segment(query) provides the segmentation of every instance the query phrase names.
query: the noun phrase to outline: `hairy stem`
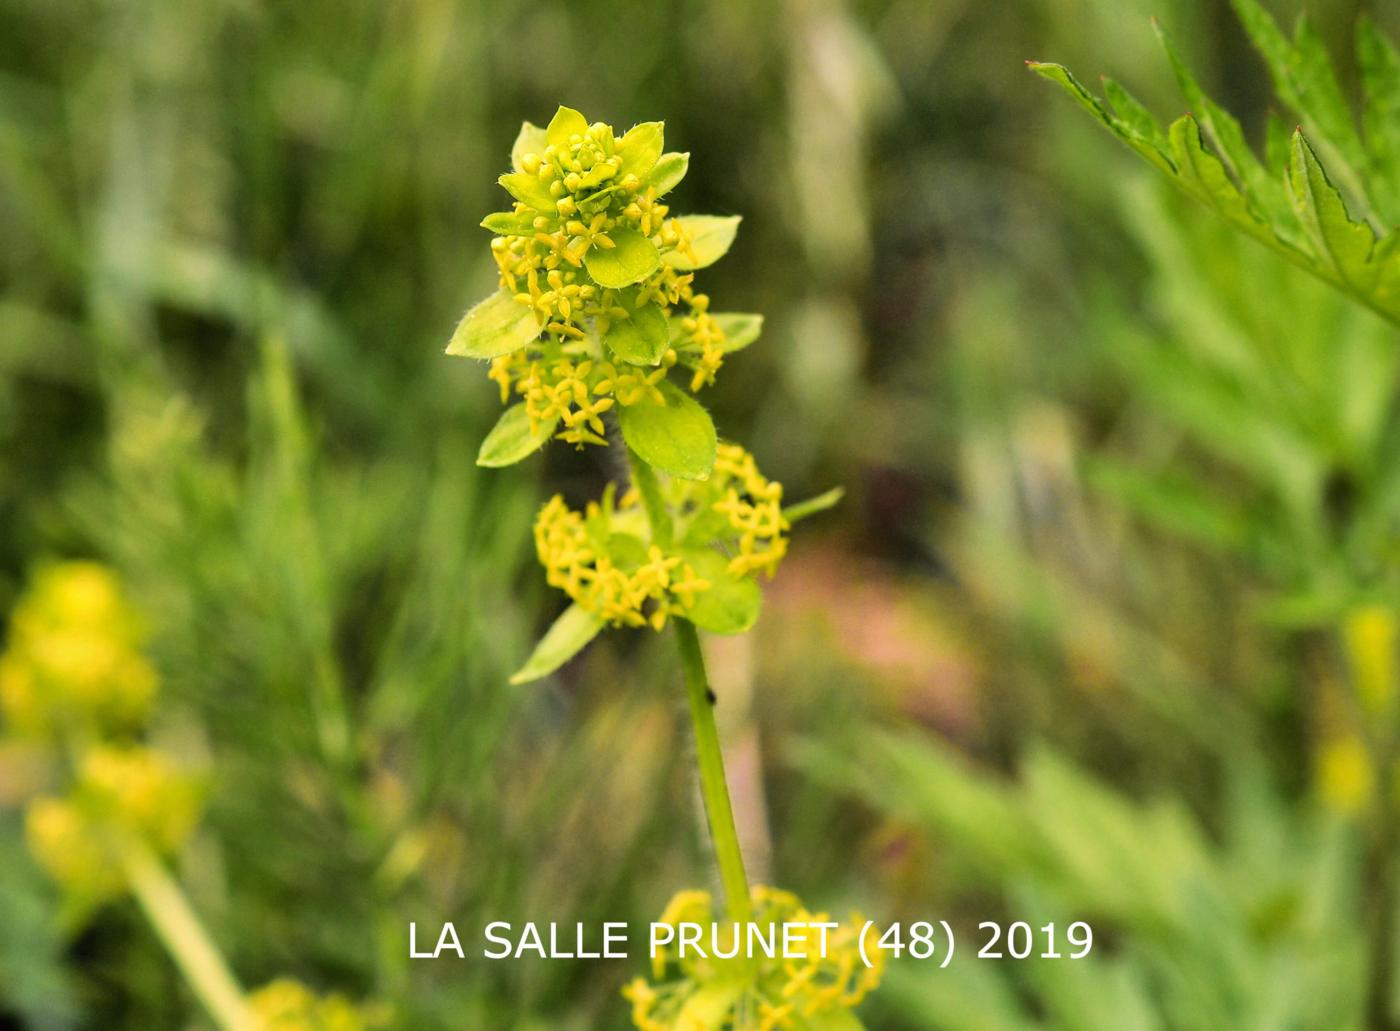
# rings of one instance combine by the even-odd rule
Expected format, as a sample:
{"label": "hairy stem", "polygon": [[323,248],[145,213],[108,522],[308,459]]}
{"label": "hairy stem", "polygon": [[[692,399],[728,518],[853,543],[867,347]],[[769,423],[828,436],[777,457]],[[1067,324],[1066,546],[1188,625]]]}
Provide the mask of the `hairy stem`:
{"label": "hairy stem", "polygon": [[689,621],[677,618],[674,623],[679,644],[695,738],[701,789],[730,920],[747,922],[751,915],[750,896],[745,868],[732,810],[704,661],[696,628]]}
{"label": "hairy stem", "polygon": [[136,899],[196,996],[222,1031],[249,1031],[254,1025],[241,989],[228,967],[224,958],[193,911],[182,891],[157,858],[143,842],[131,837],[120,844],[121,862]]}

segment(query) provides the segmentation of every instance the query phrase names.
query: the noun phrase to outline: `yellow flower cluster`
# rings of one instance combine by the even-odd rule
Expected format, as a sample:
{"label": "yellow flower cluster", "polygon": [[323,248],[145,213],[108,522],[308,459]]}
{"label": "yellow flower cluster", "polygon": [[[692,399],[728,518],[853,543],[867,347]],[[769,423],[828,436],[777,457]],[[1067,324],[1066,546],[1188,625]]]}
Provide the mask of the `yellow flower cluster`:
{"label": "yellow flower cluster", "polygon": [[[854,1008],[880,983],[885,962],[884,952],[872,944],[868,951],[872,963],[868,968],[859,955],[858,938],[863,921],[854,913],[850,920],[826,932],[824,949],[814,932],[795,952],[805,952],[805,958],[785,958],[780,947],[771,958],[761,950],[738,949],[733,936],[741,932],[733,925],[717,927],[719,953],[739,952],[732,959],[692,955],[674,956],[662,949],[653,960],[653,981],[635,978],[622,992],[631,1003],[633,1024],[642,1031],[771,1031],[808,1027],[822,1015]],[[790,924],[812,925],[831,922],[827,913],[808,911],[794,894],[757,885],[752,892],[754,924],[761,929]],[[711,896],[705,891],[684,891],[675,896],[661,917],[660,923],[714,926],[717,917]],[[783,932],[779,928],[773,935],[780,944]]]}
{"label": "yellow flower cluster", "polygon": [[121,893],[125,886],[111,849],[122,836],[134,836],[159,853],[172,853],[184,842],[196,823],[200,803],[198,785],[161,753],[131,741],[145,726],[157,688],[156,673],[139,649],[143,635],[138,616],[123,596],[113,572],[93,562],[66,562],[42,569],[11,615],[8,649],[0,657],[0,704],[6,733],[73,759],[76,768],[64,794],[32,798],[25,813],[25,837],[37,861],[75,898],[91,905]]}
{"label": "yellow flower cluster", "polygon": [[123,733],[143,724],[156,690],[156,675],[140,650],[143,635],[138,618],[122,598],[114,575],[102,566],[88,562],[70,562],[42,569],[12,616],[7,650],[0,658],[0,710],[7,732],[19,737],[53,739],[66,732]]}
{"label": "yellow flower cluster", "polygon": [[698,597],[713,586],[712,580],[699,571],[714,554],[728,554],[727,566],[721,563],[720,572],[739,577],[773,573],[786,553],[788,524],[781,510],[782,486],[761,475],[751,454],[736,444],[720,443],[712,476],[704,482],[673,478],[665,484],[665,500],[676,519],[673,536],[678,545],[664,547],[653,538],[638,491],[630,490],[615,502],[612,489],[579,513],[557,494],[541,507],[534,525],[535,548],[551,585],[560,589],[583,608],[615,626],[664,628],[671,615],[687,615]]}
{"label": "yellow flower cluster", "polygon": [[287,978],[281,978],[270,983],[250,995],[248,1002],[256,1024],[256,1031],[371,1031],[388,1025],[388,1015],[383,1006],[357,1006],[344,996],[337,994],[319,996],[301,983]]}
{"label": "yellow flower cluster", "polygon": [[694,604],[697,594],[711,587],[709,582],[700,578],[691,563],[654,545],[645,546],[639,537],[617,530],[613,524],[634,525],[641,512],[637,492],[629,490],[614,511],[610,493],[601,504],[591,501],[583,514],[569,508],[558,494],[543,506],[533,527],[538,557],[546,569],[548,583],[564,591],[583,608],[615,626],[663,628],[671,614],[683,614]]}
{"label": "yellow flower cluster", "polygon": [[603,359],[595,341],[576,341],[528,348],[494,359],[488,376],[500,386],[502,403],[507,403],[513,390],[524,400],[533,430],[556,419],[564,424],[557,437],[579,446],[588,443],[606,446],[605,427],[600,416],[618,404],[631,405],[647,401],[665,403],[658,386],[677,359],[674,349],[668,350],[657,367],[632,366]]}
{"label": "yellow flower cluster", "polygon": [[[712,383],[725,355],[725,330],[709,315],[709,297],[694,290],[694,275],[663,260],[654,270],[624,288],[603,286],[592,277],[586,259],[590,251],[611,251],[636,239],[657,255],[677,254],[694,262],[693,233],[662,204],[653,172],[660,149],[660,123],[640,126],[620,137],[604,122],[586,125],[576,112],[566,112],[578,120],[573,130],[551,142],[546,132],[526,123],[512,160],[517,171],[501,180],[517,198],[511,212],[497,214],[485,223],[500,231],[490,244],[501,287],[532,312],[542,334],[529,345],[493,360],[489,376],[500,385],[503,404],[515,393],[525,401],[533,430],[558,418],[563,423],[559,438],[575,444],[606,444],[600,415],[615,405],[627,406],[661,398],[656,386],[679,361],[692,370],[691,391]],[[654,302],[670,323],[670,340],[659,365],[630,366],[614,360],[603,339],[614,325],[633,318]]]}
{"label": "yellow flower cluster", "polygon": [[714,469],[709,480],[702,483],[685,485],[690,492],[719,496],[710,503],[713,510],[725,516],[738,551],[730,559],[729,570],[736,575],[746,575],[762,571],[771,577],[788,550],[786,532],[790,527],[781,509],[783,491],[781,483],[766,479],[759,471],[752,455],[739,445],[722,443],[718,446]]}
{"label": "yellow flower cluster", "polygon": [[99,901],[119,895],[125,885],[112,858],[112,835],[133,835],[164,855],[176,851],[192,831],[199,815],[200,793],[194,781],[163,754],[141,746],[103,745],[92,746],[82,759],[75,783],[65,798],[41,797],[31,802],[26,813],[26,836],[31,852],[53,879],[77,896],[90,901]]}

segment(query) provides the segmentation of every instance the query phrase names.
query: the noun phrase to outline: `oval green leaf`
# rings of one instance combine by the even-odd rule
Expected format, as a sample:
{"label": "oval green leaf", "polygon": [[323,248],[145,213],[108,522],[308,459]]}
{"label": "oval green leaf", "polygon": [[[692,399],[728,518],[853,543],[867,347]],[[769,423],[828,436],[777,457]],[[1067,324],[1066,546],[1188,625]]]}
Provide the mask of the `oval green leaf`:
{"label": "oval green leaf", "polygon": [[526,404],[521,401],[506,410],[481,445],[476,464],[480,466],[496,468],[512,465],[528,457],[540,449],[551,438],[558,422],[558,417],[540,423],[537,428],[532,428]]}
{"label": "oval green leaf", "polygon": [[654,121],[641,123],[628,130],[621,140],[618,153],[622,160],[618,176],[634,175],[644,179],[655,167],[663,149],[664,122]]}
{"label": "oval green leaf", "polygon": [[497,212],[491,214],[481,221],[481,226],[498,235],[533,236],[535,231],[534,220],[541,216],[536,211],[521,212]]}
{"label": "oval green leaf", "polygon": [[620,288],[635,284],[653,273],[659,268],[661,259],[655,245],[638,231],[630,229],[618,229],[608,234],[614,245],[611,249],[595,245],[587,251],[584,261],[590,275],[601,287]]}
{"label": "oval green leaf", "polygon": [[553,214],[557,211],[555,199],[544,184],[537,176],[522,172],[512,172],[499,177],[498,182],[519,201],[542,213]]}
{"label": "oval green leaf", "polygon": [[661,155],[651,172],[650,184],[655,190],[655,196],[660,197],[667,193],[682,181],[688,171],[689,153],[672,152]]}
{"label": "oval green leaf", "polygon": [[584,136],[588,130],[587,120],[579,111],[561,105],[545,130],[547,144],[560,148],[567,147],[573,135]]}
{"label": "oval green leaf", "polygon": [[446,354],[481,359],[490,359],[518,350],[537,338],[540,330],[531,309],[515,300],[509,292],[502,290],[473,306],[459,323],[446,350]]}
{"label": "oval green leaf", "polygon": [[724,351],[728,353],[739,351],[753,343],[761,333],[764,318],[761,314],[745,313],[711,313],[711,319],[718,324],[725,334]]}
{"label": "oval green leaf", "polygon": [[662,308],[654,302],[631,311],[631,317],[624,320],[614,320],[603,338],[612,353],[622,360],[631,364],[657,366],[669,346],[668,320]]}
{"label": "oval green leaf", "polygon": [[699,577],[710,582],[711,586],[696,595],[695,603],[685,614],[697,627],[716,634],[728,635],[746,632],[756,623],[762,606],[762,590],[751,577],[733,575],[728,568],[728,560],[721,552],[709,547],[680,549],[680,556],[694,568]]}
{"label": "oval green leaf", "polygon": [[625,441],[647,464],[660,471],[686,479],[702,480],[708,477],[715,461],[716,432],[708,412],[687,394],[664,379],[658,386],[666,403],[646,402],[620,407],[619,420]]}
{"label": "oval green leaf", "polygon": [[542,157],[547,144],[546,131],[542,128],[537,126],[526,120],[522,126],[512,147],[511,156],[512,167],[517,172],[523,172],[523,159],[526,154],[533,153]]}
{"label": "oval green leaf", "polygon": [[603,629],[604,621],[576,604],[571,604],[552,625],[537,645],[524,666],[510,678],[510,683],[518,685],[535,681],[553,672],[583,649]]}
{"label": "oval green leaf", "polygon": [[691,234],[693,258],[676,250],[669,251],[661,258],[667,265],[684,271],[704,268],[719,260],[729,249],[736,235],[742,216],[725,216],[691,215],[678,218],[683,228]]}

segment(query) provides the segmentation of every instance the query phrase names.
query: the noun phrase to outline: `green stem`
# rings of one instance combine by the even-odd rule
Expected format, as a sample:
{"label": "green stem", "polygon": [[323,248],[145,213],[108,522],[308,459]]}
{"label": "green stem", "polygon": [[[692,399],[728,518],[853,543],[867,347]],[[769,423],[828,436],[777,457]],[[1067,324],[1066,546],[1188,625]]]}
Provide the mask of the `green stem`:
{"label": "green stem", "polygon": [[651,526],[653,543],[663,548],[669,547],[672,541],[673,525],[662,495],[658,479],[653,468],[629,448],[628,452],[629,466],[633,483],[640,495]]}
{"label": "green stem", "polygon": [[135,897],[190,986],[216,1024],[224,1031],[249,1031],[254,1025],[241,989],[228,967],[223,956],[199,921],[180,888],[147,846],[137,839],[131,838],[119,843],[121,862]]}
{"label": "green stem", "polygon": [[747,923],[751,916],[750,894],[730,799],[704,661],[697,632],[693,624],[679,617],[674,623],[679,644],[695,738],[701,789],[730,920]]}

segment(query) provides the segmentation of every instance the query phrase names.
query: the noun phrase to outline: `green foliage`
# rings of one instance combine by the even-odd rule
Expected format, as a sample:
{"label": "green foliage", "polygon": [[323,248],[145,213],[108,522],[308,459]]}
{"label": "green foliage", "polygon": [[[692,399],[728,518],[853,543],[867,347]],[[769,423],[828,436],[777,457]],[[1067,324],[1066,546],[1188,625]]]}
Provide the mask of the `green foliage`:
{"label": "green foliage", "polygon": [[581,651],[603,628],[605,621],[574,603],[560,615],[537,644],[526,663],[510,678],[510,682],[517,685],[535,681],[553,672]]}
{"label": "green foliage", "polygon": [[482,443],[477,458],[477,465],[485,467],[501,467],[515,464],[541,449],[553,435],[558,419],[544,421],[532,426],[525,404],[520,403],[512,406],[504,412]]}
{"label": "green foliage", "polygon": [[1367,21],[1358,26],[1358,59],[1364,70],[1366,133],[1363,140],[1320,40],[1305,16],[1290,42],[1256,0],[1236,0],[1236,9],[1269,68],[1280,98],[1301,119],[1284,156],[1269,155],[1284,166],[1270,169],[1248,148],[1238,121],[1205,94],[1160,26],[1158,30],[1183,94],[1193,109],[1164,128],[1117,83],[1107,82],[1108,105],[1092,95],[1062,65],[1030,61],[1031,69],[1060,85],[1109,130],[1182,189],[1236,227],[1395,322],[1400,320],[1400,236],[1392,228],[1400,218],[1395,195],[1394,154],[1400,108],[1400,60],[1393,46]]}
{"label": "green foliage", "polygon": [[1046,959],[997,964],[971,957],[982,942],[971,925],[960,930],[959,956],[934,978],[912,960],[892,970],[890,991],[907,1011],[941,1031],[1044,1028],[1056,1031],[1272,1026],[1358,1028],[1361,934],[1346,912],[1355,858],[1340,827],[1292,813],[1245,761],[1231,768],[1228,832],[1219,844],[1180,804],[1164,799],[1135,800],[1059,756],[1039,749],[1028,756],[1013,781],[976,769],[944,747],[869,729],[853,735],[846,749],[810,751],[804,765],[832,787],[852,786],[868,804],[897,817],[938,842],[969,892],[982,887],[1001,892],[1010,917],[1039,925],[1085,920],[1093,926],[1095,946],[1087,957],[1073,961]]}
{"label": "green foliage", "polygon": [[502,290],[473,306],[461,320],[447,348],[447,354],[482,359],[494,358],[518,350],[538,335],[538,329],[529,309],[517,304],[509,293]]}
{"label": "green foliage", "polygon": [[619,420],[623,437],[627,444],[641,459],[660,471],[686,479],[706,479],[715,463],[716,432],[709,414],[693,399],[668,383],[661,386],[661,401],[628,406],[622,410]]}

